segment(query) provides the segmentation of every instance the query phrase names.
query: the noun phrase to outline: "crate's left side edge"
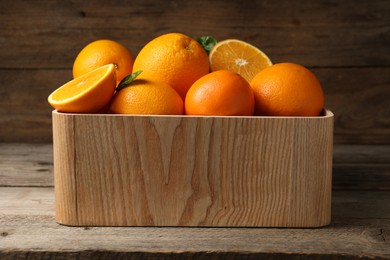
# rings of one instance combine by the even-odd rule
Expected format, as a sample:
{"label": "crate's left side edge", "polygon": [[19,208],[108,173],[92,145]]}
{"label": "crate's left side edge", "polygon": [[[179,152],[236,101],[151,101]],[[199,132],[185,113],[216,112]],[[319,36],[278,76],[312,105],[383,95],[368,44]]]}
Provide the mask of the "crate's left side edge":
{"label": "crate's left side edge", "polygon": [[53,134],[53,147],[54,169],[55,200],[56,216],[56,222],[66,225],[78,225],[77,202],[77,197],[75,177],[75,167],[74,132],[74,115],[62,114],[54,110],[52,114]]}

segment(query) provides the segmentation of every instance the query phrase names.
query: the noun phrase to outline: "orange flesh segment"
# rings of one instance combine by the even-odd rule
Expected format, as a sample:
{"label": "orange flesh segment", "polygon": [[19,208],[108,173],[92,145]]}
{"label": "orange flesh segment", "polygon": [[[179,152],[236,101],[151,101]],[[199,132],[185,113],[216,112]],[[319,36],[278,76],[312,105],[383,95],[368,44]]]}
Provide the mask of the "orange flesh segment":
{"label": "orange flesh segment", "polygon": [[255,47],[247,43],[237,40],[225,40],[216,45],[210,54],[211,71],[214,71],[224,69],[230,70],[236,72],[240,74],[249,81],[259,72],[272,64],[268,57],[265,54]]}
{"label": "orange flesh segment", "polygon": [[56,101],[60,101],[72,98],[87,90],[91,88],[106,74],[108,68],[104,68],[87,77],[82,76],[65,85],[61,88],[54,92],[52,96],[52,99]]}

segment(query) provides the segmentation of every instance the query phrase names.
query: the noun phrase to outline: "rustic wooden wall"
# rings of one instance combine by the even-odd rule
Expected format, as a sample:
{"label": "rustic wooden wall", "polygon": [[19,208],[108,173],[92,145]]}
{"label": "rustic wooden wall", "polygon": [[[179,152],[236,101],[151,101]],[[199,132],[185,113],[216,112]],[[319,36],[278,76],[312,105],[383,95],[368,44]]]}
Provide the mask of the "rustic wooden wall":
{"label": "rustic wooden wall", "polygon": [[219,40],[227,38],[239,38],[260,47],[274,62],[293,61],[311,68],[321,80],[326,94],[326,106],[335,113],[335,143],[390,144],[390,25],[390,0],[325,0],[317,1],[305,0],[245,1],[207,0],[191,1],[126,0],[106,1],[22,1],[0,0],[0,142],[51,142],[51,108],[45,99],[55,89],[71,79],[71,69],[74,58],[84,45],[99,38],[109,38],[124,43],[135,56],[143,45],[157,35],[174,31],[182,32],[194,37],[211,34]]}

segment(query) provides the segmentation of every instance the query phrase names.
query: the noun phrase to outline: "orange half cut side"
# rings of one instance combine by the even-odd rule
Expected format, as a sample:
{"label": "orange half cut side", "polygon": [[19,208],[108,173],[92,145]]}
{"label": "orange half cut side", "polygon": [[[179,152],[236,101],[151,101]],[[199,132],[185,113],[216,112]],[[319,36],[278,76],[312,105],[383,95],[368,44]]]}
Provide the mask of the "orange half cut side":
{"label": "orange half cut side", "polygon": [[90,113],[97,112],[109,103],[115,91],[116,85],[116,77],[115,68],[113,64],[105,65],[83,75],[70,81],[57,89],[49,95],[48,100],[49,104],[59,112],[86,113]]}
{"label": "orange half cut side", "polygon": [[263,69],[272,65],[271,61],[266,54],[254,46],[246,42],[240,40],[234,39],[229,39],[218,42],[211,50],[209,55],[209,59],[211,71],[223,70],[229,70],[237,73],[244,77],[249,83],[254,76],[258,73]]}

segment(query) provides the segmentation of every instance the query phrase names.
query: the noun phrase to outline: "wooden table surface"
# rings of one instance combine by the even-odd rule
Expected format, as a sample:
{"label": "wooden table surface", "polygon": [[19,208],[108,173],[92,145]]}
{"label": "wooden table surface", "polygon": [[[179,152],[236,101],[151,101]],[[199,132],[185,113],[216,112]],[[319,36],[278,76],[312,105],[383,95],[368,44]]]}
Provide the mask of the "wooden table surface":
{"label": "wooden table surface", "polygon": [[129,258],[147,257],[152,258],[196,258],[211,257],[220,259],[251,258],[263,257],[267,259],[348,259],[363,258],[390,259],[390,146],[338,145],[334,147],[332,222],[328,227],[309,229],[263,228],[221,228],[135,227],[70,227],[55,223],[52,144],[0,143],[0,259],[51,259],[80,258],[84,259]]}

